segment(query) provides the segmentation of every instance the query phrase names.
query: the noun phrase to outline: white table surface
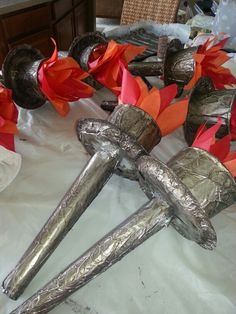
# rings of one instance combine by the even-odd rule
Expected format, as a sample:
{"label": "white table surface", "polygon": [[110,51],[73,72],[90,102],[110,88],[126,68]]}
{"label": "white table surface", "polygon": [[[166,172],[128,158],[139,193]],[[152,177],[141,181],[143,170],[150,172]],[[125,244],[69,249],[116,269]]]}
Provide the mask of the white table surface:
{"label": "white table surface", "polygon": [[[212,219],[218,235],[218,245],[214,251],[206,251],[194,243],[183,238],[170,227],[155,235],[111,268],[88,284],[51,312],[57,314],[157,314],[236,314],[236,206],[232,206]],[[68,188],[85,164],[89,157],[77,139],[74,128],[76,120],[83,117],[106,117],[105,112],[98,107],[99,102],[106,97],[103,91],[99,91],[92,99],[80,101],[72,106],[72,110],[66,118],[59,117],[49,104],[35,111],[20,110],[19,122],[20,134],[16,147],[17,151],[22,155],[22,167],[17,177],[10,186],[0,194],[0,280],[1,282],[17,262],[50,215]],[[7,314],[25,300],[67,265],[78,257],[91,245],[142,205],[147,199],[136,183],[114,175],[46,263],[22,295],[17,301],[13,301],[3,294],[0,294],[0,314]],[[182,129],[179,129],[172,135],[162,139],[160,145],[151,152],[165,161],[185,146]]]}

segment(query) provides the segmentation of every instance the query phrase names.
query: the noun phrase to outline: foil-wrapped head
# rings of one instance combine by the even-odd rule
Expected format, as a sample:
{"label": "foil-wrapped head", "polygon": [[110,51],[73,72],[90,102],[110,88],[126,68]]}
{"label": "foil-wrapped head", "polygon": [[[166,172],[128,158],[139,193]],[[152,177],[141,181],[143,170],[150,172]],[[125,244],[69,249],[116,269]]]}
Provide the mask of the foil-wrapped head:
{"label": "foil-wrapped head", "polygon": [[188,239],[196,242],[204,248],[211,249],[215,247],[216,243],[216,234],[210,222],[210,218],[229,206],[233,204],[236,200],[236,184],[232,175],[219,160],[204,150],[198,148],[190,147],[183,150],[171,159],[166,165],[148,156],[142,156],[138,162],[138,166],[140,173],[140,185],[149,198],[162,196],[173,210],[173,218],[171,223],[176,230],[182,235]]}
{"label": "foil-wrapped head", "polygon": [[[102,33],[98,32],[92,32],[76,37],[69,48],[68,52],[68,56],[72,57],[73,59],[77,61],[77,62],[83,70],[88,71],[89,69],[89,62],[91,54],[101,45],[106,45],[107,41],[105,37]],[[96,80],[92,77],[90,76],[85,79],[85,82],[96,89],[98,89],[102,88],[102,85]]]}
{"label": "foil-wrapped head", "polygon": [[212,127],[217,121],[219,115],[222,120],[222,124],[219,130],[216,135],[219,139],[228,134],[231,134],[233,139],[236,138],[236,129],[234,126],[233,119],[236,120],[234,106],[236,98],[236,89],[227,89],[217,90],[215,89],[211,80],[208,76],[200,78],[192,92],[189,100],[189,104],[187,117],[184,126],[184,132],[186,141],[190,145],[192,144],[197,131],[201,124],[206,123],[207,127]]}
{"label": "foil-wrapped head", "polygon": [[124,132],[135,138],[138,143],[143,146],[146,151],[149,152],[160,142],[161,138],[161,132],[158,126],[152,117],[147,113],[143,110],[135,106],[124,104],[117,106],[113,112],[108,118],[108,121],[114,124],[120,128]]}
{"label": "foil-wrapped head", "polygon": [[12,90],[12,96],[15,103],[19,106],[28,109],[35,109],[41,107],[46,101],[46,99],[40,90],[37,77],[39,68],[44,58],[40,51],[28,45],[21,45],[16,48],[12,49],[7,55],[4,61],[2,69],[4,85],[8,88]]}
{"label": "foil-wrapped head", "polygon": [[214,216],[224,209],[233,204],[236,200],[236,186],[235,179],[228,170],[216,157],[204,150],[194,147],[188,147],[179,153],[168,162],[168,166],[173,170],[184,184],[188,187],[208,216],[210,218]]}
{"label": "foil-wrapped head", "polygon": [[107,44],[107,41],[105,37],[102,33],[98,32],[92,32],[76,37],[73,41],[68,51],[68,56],[69,56],[75,59],[81,67],[83,69],[87,72],[89,68],[88,64],[89,60],[91,54],[97,46],[99,46],[103,44]]}
{"label": "foil-wrapped head", "polygon": [[138,176],[137,168],[135,162],[140,156],[148,154],[161,140],[161,132],[158,126],[151,116],[141,109],[131,105],[123,104],[117,106],[114,111],[107,120],[93,119],[92,118],[80,120],[77,125],[77,136],[91,156],[97,151],[110,149],[120,151],[121,160],[117,169],[116,173],[130,179],[137,180]]}
{"label": "foil-wrapped head", "polygon": [[165,57],[164,66],[164,81],[165,85],[169,85],[173,83],[177,83],[179,90],[180,95],[183,89],[183,88],[191,79],[194,73],[195,67],[195,62],[193,58],[192,54],[197,51],[198,47],[194,47],[183,49],[183,45],[181,43],[179,39],[173,39],[169,44],[167,48]]}

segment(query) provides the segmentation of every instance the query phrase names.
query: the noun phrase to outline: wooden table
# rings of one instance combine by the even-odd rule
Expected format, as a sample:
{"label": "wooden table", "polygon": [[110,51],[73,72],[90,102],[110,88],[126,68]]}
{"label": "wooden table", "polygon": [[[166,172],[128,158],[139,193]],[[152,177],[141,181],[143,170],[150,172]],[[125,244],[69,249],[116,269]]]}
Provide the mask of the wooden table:
{"label": "wooden table", "polygon": [[95,0],[56,0],[50,1],[40,0],[32,1],[34,0],[22,1],[9,0],[0,3],[0,63],[1,65],[6,55],[11,48],[23,43],[27,43],[39,49],[45,56],[49,56],[52,50],[52,45],[50,39],[51,36],[56,39],[59,50],[67,50],[74,37],[89,31],[93,31],[95,28]]}

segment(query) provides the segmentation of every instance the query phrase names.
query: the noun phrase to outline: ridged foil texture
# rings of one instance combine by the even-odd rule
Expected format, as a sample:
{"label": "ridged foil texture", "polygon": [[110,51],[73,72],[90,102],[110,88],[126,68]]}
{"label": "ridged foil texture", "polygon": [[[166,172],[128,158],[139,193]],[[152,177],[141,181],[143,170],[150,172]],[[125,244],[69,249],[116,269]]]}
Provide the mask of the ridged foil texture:
{"label": "ridged foil texture", "polygon": [[142,145],[150,149],[160,141],[160,131],[158,127],[150,116],[142,110],[133,106],[123,105],[118,107],[110,117],[110,122],[104,120],[94,119],[85,119],[78,122],[77,129],[78,137],[92,157],[76,180],[61,201],[49,219],[26,251],[21,259],[3,282],[3,290],[11,299],[17,299],[22,293],[26,287],[66,235],[98,194],[115,170],[120,174],[131,179],[137,179],[138,173],[135,162],[140,156],[148,154]]}
{"label": "ridged foil texture", "polygon": [[138,211],[99,241],[79,258],[29,299],[17,309],[11,312],[11,314],[41,313],[47,313],[75,291],[83,286],[98,275],[106,270],[139,245],[153,234],[157,232],[169,224],[171,215],[169,212],[169,207],[166,202],[157,199],[152,201],[145,205]]}
{"label": "ridged foil texture", "polygon": [[[148,196],[152,199],[135,213],[105,236],[68,267],[25,302],[10,314],[35,313],[47,313],[59,304],[75,291],[106,270],[152,235],[171,223],[180,233],[188,238],[193,239],[192,234],[188,235],[187,232],[196,225],[202,226],[204,237],[208,233],[209,239],[202,238],[206,244],[205,248],[211,248],[209,241],[214,234],[214,230],[207,220],[207,216],[213,216],[236,201],[236,186],[233,178],[226,168],[214,157],[202,150],[195,148],[187,148],[171,159],[167,166],[151,157],[144,156],[138,161],[141,172],[141,183]],[[161,173],[151,176],[152,170],[157,170]],[[152,184],[159,181],[159,186]],[[188,229],[183,227],[189,224]],[[212,238],[214,246],[214,238]]]}
{"label": "ridged foil texture", "polygon": [[189,102],[189,107],[187,117],[184,125],[184,129],[185,139],[190,146],[194,140],[197,131],[201,124],[205,124],[209,127],[213,126],[217,121],[218,117],[221,117],[222,124],[219,130],[216,135],[220,138],[230,133],[231,133],[230,125],[231,121],[231,114],[233,109],[233,105],[236,97],[236,89],[229,89],[215,90],[212,82],[210,78],[206,77],[202,77],[198,82],[196,86],[192,92]]}

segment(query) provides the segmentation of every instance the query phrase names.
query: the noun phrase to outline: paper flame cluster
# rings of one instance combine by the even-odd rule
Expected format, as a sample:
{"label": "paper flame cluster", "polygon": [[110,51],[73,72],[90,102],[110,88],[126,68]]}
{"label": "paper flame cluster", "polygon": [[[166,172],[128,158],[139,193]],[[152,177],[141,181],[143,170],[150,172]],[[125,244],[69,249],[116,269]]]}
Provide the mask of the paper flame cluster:
{"label": "paper flame cluster", "polygon": [[143,52],[147,48],[143,46],[137,46],[130,44],[119,44],[112,40],[107,44],[103,44],[98,46],[95,51],[91,54],[89,61],[89,72],[96,80],[109,89],[117,96],[120,94],[123,74],[123,69],[128,67],[128,63],[132,60],[139,54]]}
{"label": "paper flame cluster", "polygon": [[38,79],[41,91],[52,104],[61,116],[65,116],[69,112],[70,108],[68,102],[76,101],[82,98],[86,98],[91,97],[94,92],[94,89],[82,81],[82,80],[86,78],[89,74],[83,71],[78,64],[73,58],[69,57],[58,59],[58,53],[56,43],[53,39],[54,47],[55,45],[54,51],[51,57],[42,63],[38,72]]}
{"label": "paper flame cluster", "polygon": [[15,151],[14,140],[14,134],[18,133],[17,127],[16,124],[17,124],[18,112],[16,107],[12,99],[12,94],[11,90],[6,88],[1,84],[0,85],[0,145],[8,149],[9,150]]}
{"label": "paper flame cluster", "polygon": [[[229,85],[236,84],[236,78],[232,74],[230,70],[222,66],[226,62],[230,59],[230,58],[225,51],[221,50],[224,46],[228,38],[224,38],[223,40],[219,41],[217,35],[211,39],[208,39],[205,43],[198,48],[197,53],[192,54],[195,61],[195,67],[194,74],[192,78],[189,83],[185,86],[185,90],[189,90],[193,88],[198,80],[202,76],[207,76],[211,78],[216,89],[222,89],[225,85]],[[213,43],[218,42],[215,44]]]}
{"label": "paper flame cluster", "polygon": [[198,130],[196,134],[195,139],[191,147],[197,147],[203,149],[207,151],[211,154],[218,158],[231,173],[236,178],[236,152],[230,152],[230,146],[231,136],[230,134],[225,136],[221,139],[217,140],[216,138],[216,134],[221,126],[222,124],[222,120],[219,116],[217,123],[213,126],[207,129],[205,124],[201,125]]}
{"label": "paper flame cluster", "polygon": [[131,104],[138,107],[148,113],[156,122],[160,129],[163,137],[164,136],[172,132],[179,127],[184,123],[187,115],[188,107],[188,98],[183,99],[172,104],[171,103],[175,97],[177,93],[177,85],[173,84],[159,90],[155,86],[149,91],[146,85],[140,77],[135,77],[130,74],[128,70],[124,69],[123,70],[122,84],[121,93],[119,97],[119,102],[125,104]]}

